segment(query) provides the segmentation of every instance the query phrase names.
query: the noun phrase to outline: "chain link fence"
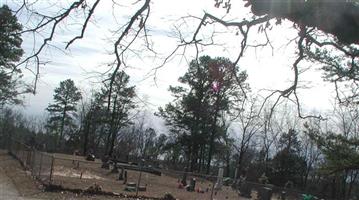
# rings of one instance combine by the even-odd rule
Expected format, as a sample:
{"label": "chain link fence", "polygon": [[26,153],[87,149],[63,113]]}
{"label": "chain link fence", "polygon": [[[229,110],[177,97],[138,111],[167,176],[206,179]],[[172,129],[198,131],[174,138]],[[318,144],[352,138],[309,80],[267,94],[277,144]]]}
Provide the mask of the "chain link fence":
{"label": "chain link fence", "polygon": [[55,159],[51,154],[44,153],[37,150],[21,142],[14,140],[10,140],[10,142],[8,145],[8,149],[9,153],[17,159],[22,164],[25,169],[30,171],[32,176],[39,180],[42,184],[47,184],[51,183],[52,179],[53,171],[53,167]]}

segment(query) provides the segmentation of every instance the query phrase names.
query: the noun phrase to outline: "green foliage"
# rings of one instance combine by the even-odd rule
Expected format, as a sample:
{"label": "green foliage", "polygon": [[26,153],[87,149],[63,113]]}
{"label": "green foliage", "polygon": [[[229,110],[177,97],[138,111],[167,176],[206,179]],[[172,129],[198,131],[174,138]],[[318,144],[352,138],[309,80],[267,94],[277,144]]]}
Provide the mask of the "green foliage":
{"label": "green foliage", "polygon": [[99,96],[102,96],[105,104],[107,104],[106,119],[106,125],[108,125],[107,134],[106,146],[108,154],[111,155],[113,151],[117,137],[117,135],[121,128],[125,127],[132,124],[130,117],[130,111],[136,107],[134,100],[135,94],[135,86],[128,86],[130,77],[123,71],[121,71],[116,73],[115,77],[110,76],[109,80],[113,79],[112,85],[105,83],[105,87],[102,90],[102,94]]}
{"label": "green foliage", "polygon": [[[324,78],[329,81],[338,81],[359,80],[359,61],[354,57],[350,55],[347,55],[343,53],[338,54],[338,52],[335,52],[329,49],[317,48],[312,49],[306,49],[306,52],[309,57],[310,58],[322,64],[323,64]],[[349,46],[349,51],[354,55],[359,55],[359,49],[354,46]]]}
{"label": "green foliage", "polygon": [[[85,155],[90,152],[87,150],[91,149],[93,154],[93,151],[97,149],[100,141],[101,135],[102,130],[106,124],[107,120],[107,112],[105,104],[105,99],[104,95],[100,92],[94,92],[92,96],[88,105],[83,105],[80,112],[81,120],[81,126],[80,131],[82,134],[81,142],[83,142],[83,154]],[[99,141],[96,141],[96,138],[98,138]]]}
{"label": "green foliage", "polygon": [[[239,72],[237,68],[226,58],[211,58],[208,56],[203,56],[196,60],[191,61],[188,71],[181,77],[179,78],[179,82],[187,86],[170,86],[169,89],[175,99],[163,108],[159,108],[159,112],[157,114],[164,118],[176,140],[174,144],[178,144],[181,146],[186,158],[191,162],[192,169],[199,159],[202,159],[206,150],[210,160],[212,155],[215,151],[215,142],[224,135],[220,128],[219,119],[223,113],[231,114],[236,105],[244,98],[243,90],[248,90],[248,86],[245,82],[247,76],[245,72]],[[201,150],[202,155],[199,155]]]}
{"label": "green foliage", "polygon": [[112,90],[110,94],[110,87],[108,86],[104,87],[99,95],[102,99],[103,105],[101,106],[105,106],[107,110],[107,115],[106,119],[108,124],[115,130],[112,131],[118,131],[122,127],[129,125],[131,122],[129,118],[130,111],[136,107],[136,105],[133,99],[135,96],[135,86],[128,86],[130,77],[123,71],[116,73],[112,87]]}
{"label": "green foliage", "polygon": [[284,133],[279,140],[280,145],[282,148],[274,157],[271,162],[270,182],[276,185],[285,186],[289,181],[297,185],[303,184],[300,181],[301,176],[303,175],[306,169],[306,162],[304,158],[299,155],[300,145],[298,138],[298,134],[295,130],[291,129],[287,132],[289,133]]}
{"label": "green foliage", "polygon": [[129,111],[136,107],[135,103],[133,99],[136,95],[135,90],[135,86],[128,86],[130,77],[123,71],[116,73],[112,87],[111,94],[108,87],[102,89],[103,94],[101,95],[107,99],[106,104],[109,104],[108,109],[111,109],[111,114],[116,118],[114,119],[120,127],[128,125],[130,123],[129,118]]}
{"label": "green foliage", "polygon": [[22,27],[18,22],[16,16],[14,16],[8,6],[4,5],[0,8],[0,106],[3,106],[5,104],[19,104],[23,102],[18,98],[19,92],[17,87],[20,83],[19,79],[22,77],[20,75],[21,71],[16,67],[15,63],[18,62],[23,54],[23,51],[21,47],[22,40],[20,34]]}
{"label": "green foliage", "polygon": [[69,134],[77,127],[74,121],[76,117],[76,113],[77,109],[76,106],[78,102],[81,98],[81,94],[79,90],[75,85],[73,80],[67,78],[67,80],[60,82],[60,86],[54,90],[54,94],[53,98],[55,103],[49,105],[46,109],[49,112],[50,116],[48,120],[47,125],[48,131],[58,136],[58,144],[61,144],[61,142],[64,138],[65,135],[70,136]]}
{"label": "green foliage", "polygon": [[21,112],[17,110],[12,109],[8,107],[0,109],[0,148],[7,148],[11,140],[16,140],[21,141],[30,146],[34,146],[37,148],[41,148],[45,145],[46,141],[45,141],[39,136],[43,134],[42,131],[42,124],[39,123],[39,118],[31,117],[25,115]]}
{"label": "green foliage", "polygon": [[293,129],[289,129],[288,133],[283,133],[281,136],[279,140],[279,144],[282,149],[289,152],[290,153],[299,153],[301,146],[300,142],[297,136],[298,136],[298,133]]}
{"label": "green foliage", "polygon": [[276,185],[285,186],[285,184],[289,181],[293,182],[294,184],[299,185],[301,184],[300,179],[301,177],[304,173],[306,169],[306,163],[304,159],[305,158],[303,158],[297,154],[289,152],[285,150],[280,150],[274,157],[272,161],[272,172],[270,177],[271,183],[275,184]]}
{"label": "green foliage", "polygon": [[318,132],[314,130],[306,124],[307,133],[313,141],[315,141],[319,148],[323,153],[325,155],[326,161],[325,165],[321,167],[325,171],[330,173],[343,171],[344,170],[359,170],[359,150],[358,152],[359,144],[359,139],[356,137],[346,137],[342,135],[330,132],[325,135],[323,135]]}

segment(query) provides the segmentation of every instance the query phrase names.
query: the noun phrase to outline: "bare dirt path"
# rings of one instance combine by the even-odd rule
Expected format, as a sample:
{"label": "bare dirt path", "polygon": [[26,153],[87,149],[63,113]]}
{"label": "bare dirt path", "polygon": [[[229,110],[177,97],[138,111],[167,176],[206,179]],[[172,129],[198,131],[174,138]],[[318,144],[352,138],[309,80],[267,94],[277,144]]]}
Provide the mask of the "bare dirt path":
{"label": "bare dirt path", "polygon": [[18,191],[14,185],[9,177],[4,173],[3,169],[0,168],[0,199],[3,200],[9,199],[10,200],[23,200]]}
{"label": "bare dirt path", "polygon": [[[7,174],[4,169],[0,166],[0,200],[34,200],[36,199],[22,197],[18,190],[11,179]],[[6,151],[0,150],[0,153],[1,157],[0,161],[3,164],[9,160],[7,155]]]}

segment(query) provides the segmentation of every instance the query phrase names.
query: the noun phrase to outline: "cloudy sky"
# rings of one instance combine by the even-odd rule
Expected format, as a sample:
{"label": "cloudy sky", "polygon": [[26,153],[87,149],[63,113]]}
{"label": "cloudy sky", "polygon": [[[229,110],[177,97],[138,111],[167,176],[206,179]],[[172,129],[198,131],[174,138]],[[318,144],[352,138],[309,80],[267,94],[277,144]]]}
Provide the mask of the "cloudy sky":
{"label": "cloudy sky", "polygon": [[[111,54],[113,50],[113,40],[119,35],[114,32],[128,22],[129,18],[143,2],[135,0],[113,7],[112,1],[102,0],[99,5],[86,31],[84,38],[75,42],[69,49],[65,50],[65,42],[80,33],[81,12],[61,24],[50,44],[57,47],[47,47],[39,57],[44,61],[50,61],[45,65],[41,66],[37,94],[26,96],[25,112],[32,115],[41,115],[47,106],[51,102],[54,88],[58,86],[59,82],[68,78],[74,79],[76,83],[84,93],[89,95],[91,91],[99,88],[99,83],[103,77],[99,75],[108,70],[114,58]],[[142,42],[134,43],[132,50],[126,56],[127,72],[131,77],[131,84],[135,85],[140,98],[147,99],[148,109],[155,110],[171,100],[170,94],[167,90],[169,85],[176,85],[178,77],[184,74],[190,61],[195,55],[194,47],[189,46],[185,52],[185,56],[181,56],[183,51],[178,51],[171,61],[157,71],[156,75],[153,74],[153,69],[161,64],[165,58],[179,43],[176,27],[179,27],[183,37],[189,39],[199,24],[199,19],[183,17],[188,16],[202,17],[205,11],[227,20],[238,21],[249,16],[250,8],[243,8],[243,1],[232,1],[232,9],[228,15],[224,9],[214,7],[214,0],[183,0],[179,1],[169,0],[153,0],[151,4],[151,11],[147,27],[149,31],[150,41],[157,55],[145,50]],[[249,84],[255,93],[259,92],[265,97],[267,89],[284,89],[289,86],[293,77],[291,66],[295,58],[295,43],[290,41],[297,36],[291,23],[285,22],[280,26],[274,26],[268,34],[273,45],[273,49],[269,47],[261,48],[248,48],[244,57],[239,63],[240,68],[247,71]],[[319,79],[321,75],[317,65],[311,68],[301,75],[300,82],[301,87],[306,89],[299,89],[299,94],[305,110],[321,110],[329,107],[332,97],[333,87]],[[209,39],[211,34],[215,31],[214,40],[217,45],[205,47],[201,50],[200,55],[224,56],[234,60],[238,54],[240,45],[241,37],[236,34],[237,30],[233,29],[228,29],[219,25],[208,25],[202,29],[199,36],[205,41]],[[54,1],[40,0],[32,7],[42,13],[49,14],[55,14],[60,7],[66,6],[70,1]],[[24,36],[23,47],[27,55],[31,54],[33,47],[37,48],[42,40],[41,35],[37,35],[28,34]],[[18,17],[25,27],[31,27],[36,22],[36,18],[29,18],[28,13],[22,12]],[[258,34],[256,30],[251,30],[249,44],[257,44],[264,41],[264,34]],[[0,0],[0,4],[7,4],[13,9],[17,9],[22,1],[10,0]],[[25,81],[32,82],[34,77],[29,70],[25,70]],[[41,34],[45,35],[49,33],[49,29],[44,29]],[[301,68],[307,68],[309,64],[304,64]],[[92,5],[93,1],[89,0],[87,4]],[[29,68],[34,69],[30,64]]]}

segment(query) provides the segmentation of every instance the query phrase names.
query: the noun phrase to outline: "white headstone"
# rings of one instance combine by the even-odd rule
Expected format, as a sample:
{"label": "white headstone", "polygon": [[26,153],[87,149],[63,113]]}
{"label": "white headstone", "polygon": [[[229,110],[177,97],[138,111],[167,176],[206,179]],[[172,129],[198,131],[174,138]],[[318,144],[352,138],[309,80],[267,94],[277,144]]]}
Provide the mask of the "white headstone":
{"label": "white headstone", "polygon": [[215,185],[215,189],[218,190],[220,190],[223,184],[223,167],[220,167],[218,173],[217,181]]}

